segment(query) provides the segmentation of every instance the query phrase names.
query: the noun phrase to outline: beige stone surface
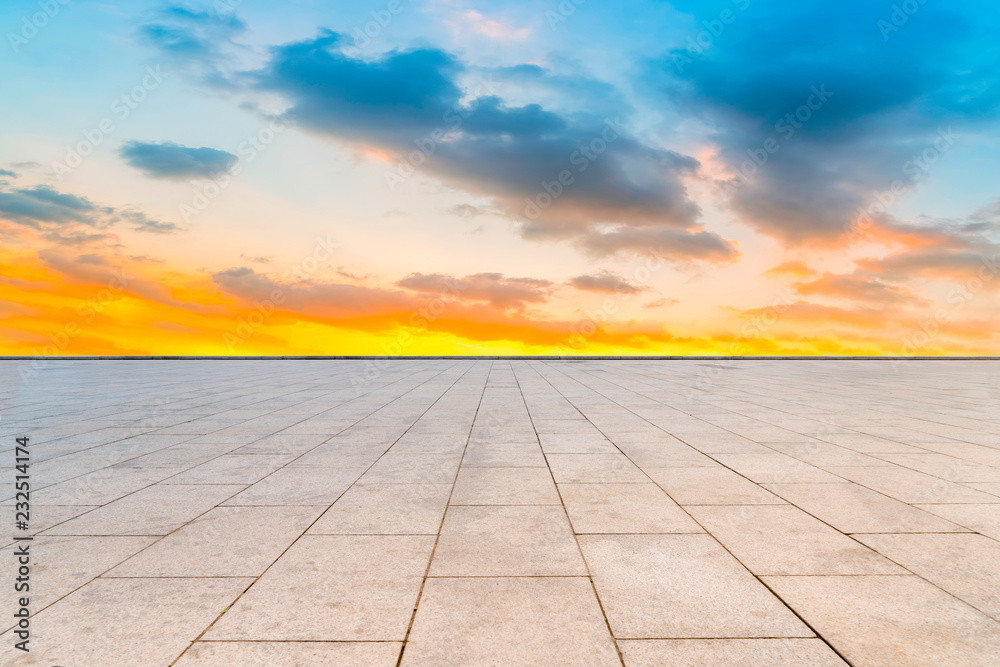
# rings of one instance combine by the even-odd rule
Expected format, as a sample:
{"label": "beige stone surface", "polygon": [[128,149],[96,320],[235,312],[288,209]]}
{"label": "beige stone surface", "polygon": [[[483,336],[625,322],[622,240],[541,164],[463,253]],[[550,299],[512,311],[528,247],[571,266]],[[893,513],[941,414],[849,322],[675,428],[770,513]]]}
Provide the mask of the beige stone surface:
{"label": "beige stone surface", "polygon": [[[32,537],[32,653],[12,652],[9,633],[0,639],[0,665],[396,665],[546,665],[838,665],[842,656],[853,665],[995,665],[1000,651],[997,578],[1000,535],[1000,425],[992,362],[427,359],[382,360],[54,361],[22,392],[15,362],[0,362],[4,405],[0,452],[10,454],[13,435],[33,437],[30,526],[6,532],[0,556],[13,569],[12,536]],[[12,467],[0,470],[0,505],[14,522]]]}

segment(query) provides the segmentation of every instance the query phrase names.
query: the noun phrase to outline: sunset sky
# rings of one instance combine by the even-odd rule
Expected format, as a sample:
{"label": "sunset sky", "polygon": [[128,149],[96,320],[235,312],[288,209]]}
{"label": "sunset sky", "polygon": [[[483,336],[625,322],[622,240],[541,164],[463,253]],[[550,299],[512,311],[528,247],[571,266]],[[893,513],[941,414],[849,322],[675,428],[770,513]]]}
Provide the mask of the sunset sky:
{"label": "sunset sky", "polygon": [[141,0],[9,0],[0,6],[0,239],[0,355],[177,354],[1000,354],[1000,6],[995,2],[795,2],[783,0],[474,2],[458,0],[286,1],[223,0],[175,5]]}

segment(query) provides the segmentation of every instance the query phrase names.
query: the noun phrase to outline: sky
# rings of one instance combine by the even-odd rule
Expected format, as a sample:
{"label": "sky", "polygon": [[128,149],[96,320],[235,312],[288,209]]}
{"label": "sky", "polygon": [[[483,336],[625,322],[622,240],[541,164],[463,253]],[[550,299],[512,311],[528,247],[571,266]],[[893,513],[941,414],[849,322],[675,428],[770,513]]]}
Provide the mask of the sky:
{"label": "sky", "polygon": [[1000,6],[994,2],[725,0],[476,2],[459,0],[128,2],[109,0],[7,0],[0,10],[0,355],[437,355],[548,354],[681,355],[1000,355]]}

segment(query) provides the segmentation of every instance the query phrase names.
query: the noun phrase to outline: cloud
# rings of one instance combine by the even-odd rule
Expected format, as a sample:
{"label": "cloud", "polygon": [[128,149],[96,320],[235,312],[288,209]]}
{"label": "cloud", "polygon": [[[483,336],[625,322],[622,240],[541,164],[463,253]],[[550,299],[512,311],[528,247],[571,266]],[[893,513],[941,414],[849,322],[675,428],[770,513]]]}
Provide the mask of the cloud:
{"label": "cloud", "polygon": [[785,276],[789,276],[797,278],[805,278],[814,276],[818,273],[801,260],[792,260],[783,262],[765,271],[763,275],[771,277]]}
{"label": "cloud", "polygon": [[580,290],[604,293],[633,294],[643,291],[648,288],[633,285],[624,278],[606,270],[595,274],[576,276],[568,281],[571,286]]}
{"label": "cloud", "polygon": [[531,278],[507,278],[499,273],[481,273],[458,278],[443,274],[430,274],[414,273],[397,282],[397,286],[419,292],[436,294],[441,296],[466,300],[486,302],[499,309],[523,310],[529,303],[542,303],[546,301],[554,284],[551,281]]}
{"label": "cloud", "polygon": [[[901,193],[916,187],[963,131],[975,131],[996,117],[1000,104],[1000,55],[992,47],[1000,15],[985,2],[921,4],[917,15],[887,39],[876,26],[892,12],[887,6],[860,0],[837,3],[758,3],[738,16],[704,51],[675,47],[652,66],[649,79],[678,108],[718,129],[711,138],[736,181],[723,179],[733,211],[755,228],[788,244],[844,241],[851,220],[895,184]],[[700,21],[718,20],[721,4],[685,2],[674,3]],[[823,26],[823,48],[816,49],[815,26]]]}
{"label": "cloud", "polygon": [[886,305],[909,304],[924,304],[928,302],[926,298],[921,297],[908,288],[890,284],[880,280],[857,274],[849,274],[839,275],[827,273],[816,280],[796,283],[794,286],[797,292],[806,296],[825,296]]}
{"label": "cloud", "polygon": [[[447,52],[432,47],[392,51],[370,59],[351,58],[348,39],[327,29],[314,38],[273,47],[263,67],[231,74],[219,86],[237,88],[249,93],[281,96],[287,105],[282,119],[355,148],[361,154],[387,156],[393,166],[384,173],[389,188],[396,188],[416,169],[474,196],[489,198],[497,211],[519,223],[524,237],[543,240],[570,239],[583,245],[609,225],[621,228],[666,229],[660,240],[675,246],[665,256],[682,262],[703,258],[705,233],[699,230],[700,207],[689,197],[684,181],[697,175],[701,166],[696,159],[640,140],[629,132],[621,120],[578,109],[604,110],[608,96],[587,77],[580,77],[573,112],[555,112],[536,103],[511,104],[499,96],[490,71],[471,69]],[[504,76],[530,79],[535,88],[551,85],[553,94],[571,89],[570,76],[552,76],[537,66],[503,69]],[[177,34],[165,43],[175,53],[193,52],[207,62],[220,55],[204,44],[195,28],[189,40]],[[617,251],[647,254],[646,246],[622,244]],[[731,247],[721,253],[735,256],[731,243],[714,235],[714,245]],[[221,76],[217,66],[203,80]],[[690,256],[686,251],[690,246],[699,251]]]}
{"label": "cloud", "polygon": [[510,42],[523,41],[531,36],[532,31],[530,27],[515,28],[503,21],[488,17],[476,10],[467,10],[459,15],[453,22],[458,30],[471,32],[497,41]]}
{"label": "cloud", "polygon": [[57,244],[71,246],[115,239],[111,233],[105,231],[122,222],[131,223],[133,230],[164,234],[180,231],[180,227],[172,223],[155,220],[140,211],[98,205],[86,197],[61,192],[45,185],[28,188],[11,189],[0,186],[0,218],[41,232],[42,237]]}
{"label": "cloud", "polygon": [[240,258],[252,263],[263,264],[270,264],[273,258],[270,256],[248,256],[241,252]]}
{"label": "cloud", "polygon": [[151,177],[171,180],[210,179],[228,172],[238,161],[238,157],[228,152],[206,147],[194,148],[171,142],[153,143],[129,141],[120,149],[120,154],[127,163]]}
{"label": "cloud", "polygon": [[455,205],[448,209],[449,213],[458,217],[467,218],[472,218],[495,213],[492,209],[481,207],[466,203]]}
{"label": "cloud", "polygon": [[653,227],[632,228],[621,226],[614,230],[606,232],[596,232],[583,238],[581,244],[584,249],[597,256],[606,256],[625,251],[673,262],[682,262],[697,260],[719,264],[730,263],[739,259],[743,255],[736,249],[736,244],[710,232],[704,231],[689,232]]}
{"label": "cloud", "polygon": [[0,217],[40,230],[45,225],[78,223],[98,227],[107,226],[106,216],[113,213],[113,209],[99,207],[86,198],[59,192],[48,186],[41,185],[37,187],[8,190],[0,190]]}
{"label": "cloud", "polygon": [[5,169],[0,169],[0,176],[4,176],[12,178],[17,178],[17,174],[13,171]]}
{"label": "cloud", "polygon": [[371,288],[349,284],[304,282],[293,285],[281,284],[249,267],[239,267],[216,272],[211,275],[214,282],[226,291],[251,302],[275,301],[280,303],[283,309],[323,316],[340,318],[364,316],[389,312],[409,312],[418,305],[413,298],[402,292]]}
{"label": "cloud", "polygon": [[643,308],[648,309],[653,309],[657,308],[666,307],[674,304],[679,303],[679,300],[672,298],[660,298],[647,303],[643,304]]}

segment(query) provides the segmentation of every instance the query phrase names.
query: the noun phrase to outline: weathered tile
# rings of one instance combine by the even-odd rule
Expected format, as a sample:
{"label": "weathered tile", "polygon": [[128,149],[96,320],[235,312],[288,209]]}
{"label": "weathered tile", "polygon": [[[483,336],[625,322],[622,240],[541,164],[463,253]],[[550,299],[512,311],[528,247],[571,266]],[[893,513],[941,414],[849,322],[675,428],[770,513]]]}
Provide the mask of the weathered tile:
{"label": "weathered tile", "polygon": [[[27,546],[30,556],[30,612],[35,613],[107,571],[154,542],[156,538],[143,536],[43,536],[37,536]],[[16,591],[13,584],[4,588],[5,609],[14,611],[16,602],[24,593]],[[0,549],[0,562],[16,563],[16,551],[26,544],[22,542]],[[5,629],[15,624],[6,617],[0,625],[0,629]]]}
{"label": "weathered tile", "polygon": [[[897,466],[889,467],[832,467],[827,469],[838,475],[906,503],[914,504],[925,503],[1000,503],[1000,498],[936,477]],[[1000,513],[1000,505],[996,510]]]}
{"label": "weathered tile", "polygon": [[548,468],[520,467],[469,467],[463,466],[459,472],[451,500],[451,505],[560,505],[560,499]]}
{"label": "weathered tile", "polygon": [[193,644],[176,663],[176,667],[217,667],[225,665],[238,665],[242,667],[328,667],[332,665],[339,667],[395,667],[402,647],[402,642],[273,642],[251,641],[242,642],[220,641],[198,641]]}
{"label": "weathered tile", "polygon": [[846,663],[821,639],[797,638],[780,639],[686,639],[664,640],[622,640],[619,644],[626,667],[763,667],[845,667]]}
{"label": "weathered tile", "polygon": [[432,484],[450,484],[454,482],[461,456],[451,455],[405,454],[395,454],[390,452],[381,457],[362,477],[363,483],[409,483]]}
{"label": "weathered tile", "polygon": [[546,456],[556,483],[610,483],[615,482],[648,483],[650,479],[623,454],[552,454]]}
{"label": "weathered tile", "polygon": [[812,637],[813,633],[804,625],[769,591],[709,535],[585,535],[578,538],[613,633],[618,638]]}
{"label": "weathered tile", "polygon": [[451,506],[446,514],[430,571],[430,576],[562,576],[585,575],[586,571],[570,527],[562,507],[554,506]]}
{"label": "weathered tile", "polygon": [[966,530],[955,524],[943,520],[919,509],[853,483],[835,484],[768,484],[765,488],[841,531],[847,533],[959,532]]}
{"label": "weathered tile", "polygon": [[645,472],[678,503],[682,505],[707,505],[782,504],[786,502],[753,482],[722,466],[710,467],[652,468],[644,468]]}
{"label": "weathered tile", "polygon": [[216,458],[165,480],[162,484],[232,484],[251,485],[289,462],[294,457],[287,455],[242,455],[228,454]]}
{"label": "weathered tile", "polygon": [[109,572],[104,576],[115,577],[187,577],[258,576],[322,513],[322,507],[276,506],[272,507],[216,507]]}
{"label": "weathered tile", "polygon": [[[35,616],[32,621],[31,652],[17,663],[29,665],[104,665],[110,660],[123,665],[169,665],[211,623],[226,609],[253,580],[242,578],[170,578],[166,579],[96,579]],[[9,632],[0,637],[7,651],[13,641]]]}
{"label": "weathered tile", "polygon": [[789,505],[693,506],[688,509],[694,518],[753,573],[757,575],[854,574],[906,574],[904,570],[878,554],[799,509]]}
{"label": "weathered tile", "polygon": [[295,468],[288,466],[273,473],[226,501],[225,505],[330,505],[340,497],[358,478],[364,472],[364,468],[331,468],[321,467]]}
{"label": "weathered tile", "polygon": [[996,619],[1000,619],[1000,542],[981,535],[964,533],[946,534],[911,534],[859,535],[859,540],[911,571]]}
{"label": "weathered tile", "polygon": [[961,665],[970,667],[993,666],[1000,651],[1000,624],[937,587],[915,576],[779,576],[763,578],[765,582],[850,662],[877,667],[896,667],[900,665]]}
{"label": "weathered tile", "polygon": [[472,578],[432,578],[427,581],[401,663],[406,666],[471,665],[589,665],[594,667],[620,665],[617,652],[589,581],[584,577],[567,577],[501,578],[476,577]]}
{"label": "weathered tile", "polygon": [[447,505],[451,486],[446,484],[358,484],[351,487],[309,530],[309,534],[437,534]]}
{"label": "weathered tile", "polygon": [[604,484],[560,484],[560,492],[575,533],[695,533],[703,531],[688,514],[675,503],[655,484],[608,483]]}
{"label": "weathered tile", "polygon": [[[404,638],[434,543],[434,536],[354,536],[306,535],[299,539],[226,613],[204,636],[204,640],[275,641],[400,641]],[[291,608],[305,613],[288,613]]]}
{"label": "weathered tile", "polygon": [[59,535],[165,535],[197,517],[240,491],[244,487],[229,485],[153,485],[50,529],[44,534]]}

